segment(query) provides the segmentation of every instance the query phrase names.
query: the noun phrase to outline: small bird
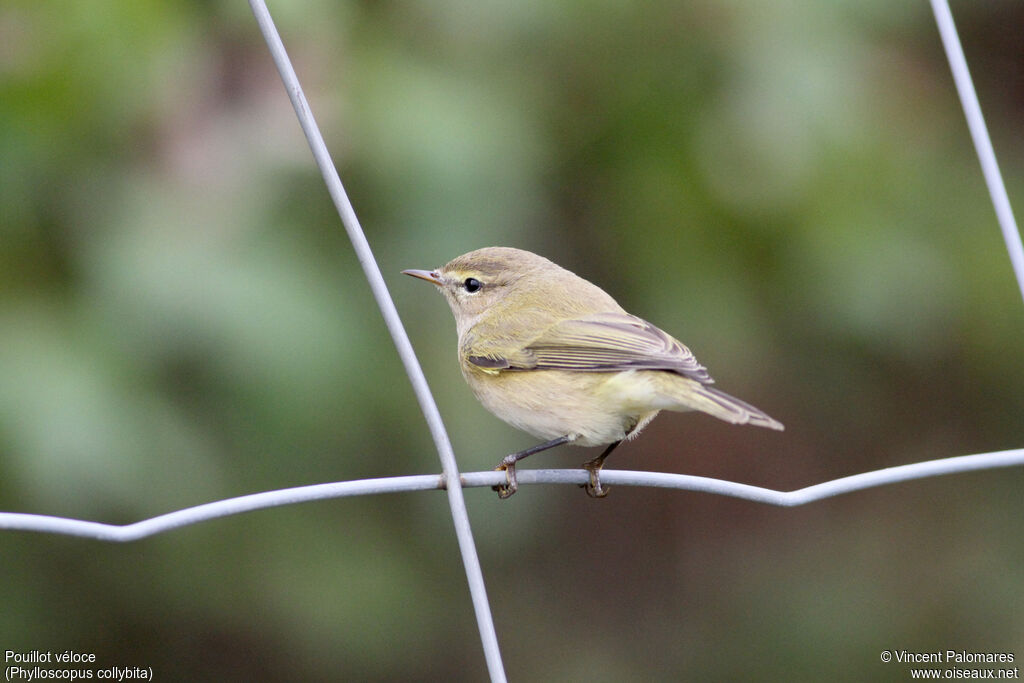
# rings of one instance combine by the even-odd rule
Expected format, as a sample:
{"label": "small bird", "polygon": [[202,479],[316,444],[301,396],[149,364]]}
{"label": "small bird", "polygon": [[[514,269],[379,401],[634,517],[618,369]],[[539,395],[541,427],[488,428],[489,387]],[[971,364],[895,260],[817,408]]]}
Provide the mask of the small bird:
{"label": "small bird", "polygon": [[624,440],[634,437],[662,410],[685,411],[698,410],[728,422],[783,430],[783,425],[755,407],[710,386],[714,381],[688,348],[656,326],[626,312],[611,296],[590,282],[532,252],[508,247],[487,247],[464,254],[435,270],[406,270],[402,273],[434,283],[448,301],[457,324],[459,365],[467,384],[486,409],[507,423],[545,441],[533,447],[505,456],[495,469],[506,471],[506,484],[495,489],[503,499],[517,491],[516,464],[522,458],[567,443],[586,447],[608,445],[601,455],[581,465],[591,474],[586,492],[594,498],[608,494],[598,475],[606,458]]}

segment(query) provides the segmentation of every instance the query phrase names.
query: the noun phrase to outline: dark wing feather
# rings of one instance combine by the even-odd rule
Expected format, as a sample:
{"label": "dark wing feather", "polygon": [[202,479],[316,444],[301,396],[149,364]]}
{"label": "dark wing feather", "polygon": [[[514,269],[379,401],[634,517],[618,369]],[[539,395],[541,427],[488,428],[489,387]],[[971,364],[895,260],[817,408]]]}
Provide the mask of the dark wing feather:
{"label": "dark wing feather", "polygon": [[467,354],[468,360],[483,369],[533,370],[554,369],[588,372],[614,372],[635,369],[665,370],[672,371],[705,384],[713,383],[705,368],[698,363],[691,351],[677,340],[653,325],[637,317],[623,313],[602,313],[558,322],[551,326],[512,357]]}

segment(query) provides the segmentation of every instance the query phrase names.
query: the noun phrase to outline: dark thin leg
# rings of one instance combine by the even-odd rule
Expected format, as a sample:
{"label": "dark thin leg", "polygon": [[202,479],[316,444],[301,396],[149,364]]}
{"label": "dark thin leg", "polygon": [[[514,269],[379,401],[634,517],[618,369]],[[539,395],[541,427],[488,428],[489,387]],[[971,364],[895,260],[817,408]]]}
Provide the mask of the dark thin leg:
{"label": "dark thin leg", "polygon": [[524,450],[505,456],[494,470],[504,470],[506,474],[506,485],[491,487],[499,493],[499,498],[504,499],[509,497],[517,491],[518,486],[516,476],[516,463],[523,458],[542,451],[571,442],[570,436],[565,435]]}
{"label": "dark thin leg", "polygon": [[590,481],[585,486],[587,494],[592,497],[597,498],[607,496],[609,488],[603,488],[600,482],[599,473],[603,465],[605,460],[611,453],[622,441],[620,440],[609,445],[602,454],[595,458],[584,463],[582,467],[590,472]]}

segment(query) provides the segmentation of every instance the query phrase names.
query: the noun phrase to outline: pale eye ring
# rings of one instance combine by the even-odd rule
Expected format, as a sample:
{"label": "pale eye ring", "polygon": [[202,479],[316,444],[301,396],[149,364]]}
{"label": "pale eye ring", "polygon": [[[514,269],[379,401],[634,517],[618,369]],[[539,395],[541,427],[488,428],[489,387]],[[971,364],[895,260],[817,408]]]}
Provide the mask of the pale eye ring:
{"label": "pale eye ring", "polygon": [[481,282],[475,278],[467,278],[463,283],[465,290],[469,293],[474,293],[480,290],[484,286]]}

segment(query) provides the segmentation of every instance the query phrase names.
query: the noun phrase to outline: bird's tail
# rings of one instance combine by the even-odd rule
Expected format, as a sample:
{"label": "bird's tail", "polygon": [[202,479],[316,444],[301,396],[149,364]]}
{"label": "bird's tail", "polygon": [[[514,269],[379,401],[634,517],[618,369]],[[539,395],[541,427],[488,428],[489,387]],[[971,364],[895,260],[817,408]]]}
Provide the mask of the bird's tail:
{"label": "bird's tail", "polygon": [[748,424],[783,431],[783,425],[757,408],[745,402],[708,385],[689,380],[683,404],[675,409],[683,409],[698,410],[725,421],[735,424]]}

